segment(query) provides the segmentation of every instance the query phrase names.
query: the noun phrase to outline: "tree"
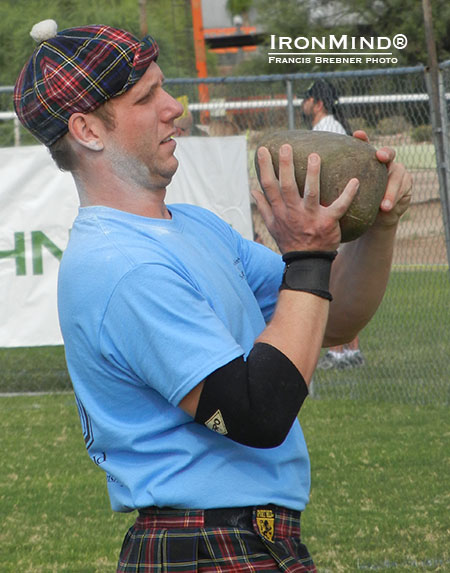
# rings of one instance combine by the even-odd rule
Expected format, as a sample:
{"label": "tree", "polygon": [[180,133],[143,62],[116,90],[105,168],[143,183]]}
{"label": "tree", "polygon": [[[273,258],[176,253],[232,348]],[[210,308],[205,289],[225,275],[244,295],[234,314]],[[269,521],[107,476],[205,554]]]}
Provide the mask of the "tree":
{"label": "tree", "polygon": [[59,30],[73,26],[103,23],[127,29],[132,33],[139,34],[139,14],[136,0],[98,0],[89,3],[82,0],[2,0],[0,11],[0,35],[1,39],[0,60],[0,85],[10,85],[14,83],[22,67],[36,46],[29,33],[33,25],[42,20],[51,18],[57,22]]}
{"label": "tree", "polygon": [[[393,38],[397,34],[404,34],[408,40],[408,44],[406,48],[397,52],[399,63],[408,66],[427,63],[427,57],[422,7],[422,2],[415,0],[315,0],[316,6],[328,11],[332,9],[338,22],[337,26],[333,26],[333,33],[346,33],[359,36],[384,36]],[[437,46],[438,58],[441,62],[450,57],[450,3],[446,0],[432,0],[432,6],[434,17],[435,37]],[[323,28],[330,27],[330,23],[322,20],[316,23]]]}
{"label": "tree", "polygon": [[[295,72],[302,71],[321,71],[320,66],[309,65],[307,69],[297,64],[277,64],[275,68],[267,62],[268,42],[271,34],[295,38],[301,36],[308,38],[334,35],[338,37],[344,34],[357,37],[388,37],[392,39],[396,34],[403,34],[409,39],[406,49],[394,51],[399,61],[397,65],[412,66],[419,64],[427,65],[427,56],[421,0],[254,0],[252,5],[257,12],[259,26],[266,31],[266,44],[261,46],[259,55],[253,59],[245,61],[235,70],[236,74],[251,74]],[[432,0],[435,36],[439,62],[450,58],[450,2],[446,0]],[[332,70],[343,69],[350,66],[335,64]],[[331,69],[328,65],[327,72]]]}
{"label": "tree", "polygon": [[253,0],[227,0],[227,9],[229,13],[233,16],[240,14],[247,13],[250,9],[253,3]]}
{"label": "tree", "polygon": [[[13,85],[22,67],[31,54],[35,45],[29,34],[33,25],[43,19],[52,18],[57,22],[59,30],[70,27],[91,24],[105,24],[125,29],[140,37],[139,6],[138,0],[97,0],[91,3],[84,0],[0,0],[0,85]],[[159,60],[166,77],[195,76],[195,60],[193,46],[190,0],[152,0],[148,1],[147,15],[149,22],[149,32],[160,44],[161,52]]]}

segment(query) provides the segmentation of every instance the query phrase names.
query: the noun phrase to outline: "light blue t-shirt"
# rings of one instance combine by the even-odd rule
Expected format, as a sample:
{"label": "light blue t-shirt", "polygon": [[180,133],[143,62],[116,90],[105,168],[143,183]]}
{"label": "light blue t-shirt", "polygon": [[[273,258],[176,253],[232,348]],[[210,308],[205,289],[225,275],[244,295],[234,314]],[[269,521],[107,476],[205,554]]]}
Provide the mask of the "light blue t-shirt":
{"label": "light blue t-shirt", "polygon": [[296,420],[284,443],[275,449],[256,449],[241,445],[198,424],[178,407],[179,402],[201,381],[213,371],[241,355],[246,356],[274,310],[283,267],[280,256],[261,245],[244,239],[226,223],[208,211],[191,205],[170,205],[171,219],[152,219],[100,206],[81,208],[61,263],[58,290],[58,307],[68,366],[76,396],[86,445],[91,459],[106,472],[112,508],[117,511],[127,511],[152,505],[185,508],[207,508],[275,504],[303,511],[308,499],[310,482],[308,454],[300,426]]}

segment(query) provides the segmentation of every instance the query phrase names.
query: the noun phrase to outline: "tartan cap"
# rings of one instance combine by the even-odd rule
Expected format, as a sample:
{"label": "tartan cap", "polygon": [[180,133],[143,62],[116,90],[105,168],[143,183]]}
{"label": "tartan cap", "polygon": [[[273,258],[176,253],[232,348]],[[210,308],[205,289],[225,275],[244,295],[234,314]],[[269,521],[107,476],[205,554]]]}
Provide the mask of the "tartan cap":
{"label": "tartan cap", "polygon": [[18,77],[14,92],[14,104],[19,120],[36,137],[48,147],[67,132],[69,117],[75,112],[89,113],[111,98],[123,94],[139,80],[153,60],[156,61],[159,51],[158,45],[151,36],[147,36],[141,41],[126,31],[107,26],[93,25],[67,29],[57,33],[55,21],[47,20],[36,25],[31,32],[32,37],[40,43]]}

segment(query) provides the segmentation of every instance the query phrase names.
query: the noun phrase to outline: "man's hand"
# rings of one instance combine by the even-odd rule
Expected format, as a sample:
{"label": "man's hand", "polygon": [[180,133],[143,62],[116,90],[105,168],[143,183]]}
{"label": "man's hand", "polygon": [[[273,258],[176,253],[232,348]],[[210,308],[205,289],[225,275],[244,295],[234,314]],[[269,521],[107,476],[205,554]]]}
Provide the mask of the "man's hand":
{"label": "man's hand", "polygon": [[320,206],[320,157],[315,153],[309,154],[304,193],[301,198],[295,179],[292,148],[288,143],[280,147],[279,158],[279,179],[275,175],[270,152],[263,146],[258,151],[258,157],[261,185],[265,194],[253,192],[254,199],[269,231],[276,241],[282,253],[298,250],[310,250],[333,251],[339,246],[341,238],[339,221],[348,209],[355,196],[359,186],[358,179],[351,179],[339,197],[328,207]]}
{"label": "man's hand", "polygon": [[[395,152],[392,148],[384,147],[376,151],[377,160],[387,165],[388,171],[388,181],[385,193],[374,226],[379,227],[392,227],[396,225],[401,217],[408,208],[411,200],[412,182],[412,178],[403,165],[399,163],[394,163]],[[353,136],[367,142],[369,141],[367,134],[363,131],[355,131]]]}

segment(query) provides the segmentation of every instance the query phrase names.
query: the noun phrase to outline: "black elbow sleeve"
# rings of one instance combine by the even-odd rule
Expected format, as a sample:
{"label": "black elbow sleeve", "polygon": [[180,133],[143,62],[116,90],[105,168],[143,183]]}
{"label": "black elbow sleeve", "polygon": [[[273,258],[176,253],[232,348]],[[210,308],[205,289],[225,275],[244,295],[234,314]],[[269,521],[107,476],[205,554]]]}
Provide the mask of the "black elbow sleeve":
{"label": "black elbow sleeve", "polygon": [[306,384],[301,374],[290,360],[281,352],[269,344],[257,343],[249,354],[246,362],[242,356],[221,367],[206,378],[197,409],[195,421],[239,443],[256,448],[271,448],[280,445],[286,437],[308,393]]}

